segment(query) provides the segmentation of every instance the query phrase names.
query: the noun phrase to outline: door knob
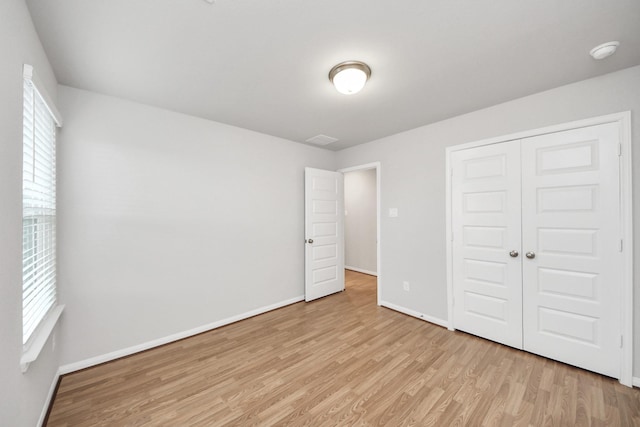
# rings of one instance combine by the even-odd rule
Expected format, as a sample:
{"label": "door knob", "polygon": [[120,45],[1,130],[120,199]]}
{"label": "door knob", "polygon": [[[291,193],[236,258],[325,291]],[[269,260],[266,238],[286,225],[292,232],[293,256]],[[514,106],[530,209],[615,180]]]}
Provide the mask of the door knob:
{"label": "door knob", "polygon": [[519,253],[518,251],[514,250],[510,251],[509,254],[510,256],[516,258],[514,257],[518,257]]}
{"label": "door knob", "polygon": [[526,257],[530,259],[534,259],[536,255],[535,254],[534,252],[527,252],[526,255]]}
{"label": "door knob", "polygon": [[314,242],[313,239],[309,239],[308,238],[307,243],[312,244]]}

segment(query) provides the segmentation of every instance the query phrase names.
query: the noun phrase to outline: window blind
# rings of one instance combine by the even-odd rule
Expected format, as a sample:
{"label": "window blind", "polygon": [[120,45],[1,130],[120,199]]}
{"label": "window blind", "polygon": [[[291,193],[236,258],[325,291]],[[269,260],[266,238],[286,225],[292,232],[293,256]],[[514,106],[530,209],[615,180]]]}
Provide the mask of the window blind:
{"label": "window blind", "polygon": [[56,120],[31,79],[24,78],[23,129],[23,345],[27,343],[39,325],[56,303]]}

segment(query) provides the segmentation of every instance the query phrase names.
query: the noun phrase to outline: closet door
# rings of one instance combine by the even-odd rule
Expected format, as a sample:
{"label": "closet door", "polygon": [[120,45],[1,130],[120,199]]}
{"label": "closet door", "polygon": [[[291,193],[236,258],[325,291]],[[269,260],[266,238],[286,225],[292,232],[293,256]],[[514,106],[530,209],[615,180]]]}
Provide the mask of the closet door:
{"label": "closet door", "polygon": [[619,137],[617,124],[606,124],[528,138],[522,141],[522,154],[523,312],[524,349],[531,352],[610,376],[619,377],[620,365],[620,316],[616,308],[620,306],[620,257],[618,145]]}
{"label": "closet door", "polygon": [[521,241],[520,152],[520,142],[516,141],[480,147],[452,153],[452,209],[453,255],[454,327],[461,330],[514,347],[522,348],[522,286],[520,245]]}

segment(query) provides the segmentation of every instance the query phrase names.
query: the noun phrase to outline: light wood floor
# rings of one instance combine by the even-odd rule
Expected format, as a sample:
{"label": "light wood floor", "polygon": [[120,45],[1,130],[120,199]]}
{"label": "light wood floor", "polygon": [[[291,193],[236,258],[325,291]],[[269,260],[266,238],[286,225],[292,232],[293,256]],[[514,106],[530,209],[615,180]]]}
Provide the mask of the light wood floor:
{"label": "light wood floor", "polygon": [[49,417],[48,426],[133,426],[146,425],[181,426],[260,426],[283,425],[306,426],[429,426],[469,425],[506,426],[524,425],[541,426],[640,426],[640,390],[623,387],[614,380],[458,332],[454,332],[375,305],[375,277],[347,271],[347,291],[310,303],[299,303],[168,345],[63,377]]}

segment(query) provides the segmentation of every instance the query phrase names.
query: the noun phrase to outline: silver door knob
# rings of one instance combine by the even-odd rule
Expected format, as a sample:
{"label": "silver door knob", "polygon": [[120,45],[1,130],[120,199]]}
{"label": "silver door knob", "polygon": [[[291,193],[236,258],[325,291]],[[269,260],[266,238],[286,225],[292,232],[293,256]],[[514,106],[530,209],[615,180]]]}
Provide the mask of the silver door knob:
{"label": "silver door knob", "polygon": [[535,254],[534,252],[527,252],[526,255],[526,257],[530,259],[534,259],[536,255]]}
{"label": "silver door knob", "polygon": [[310,244],[312,244],[314,242],[313,239],[309,239],[306,241]]}
{"label": "silver door knob", "polygon": [[514,250],[510,251],[509,254],[510,256],[516,258],[514,257],[518,257],[519,253],[518,251]]}

